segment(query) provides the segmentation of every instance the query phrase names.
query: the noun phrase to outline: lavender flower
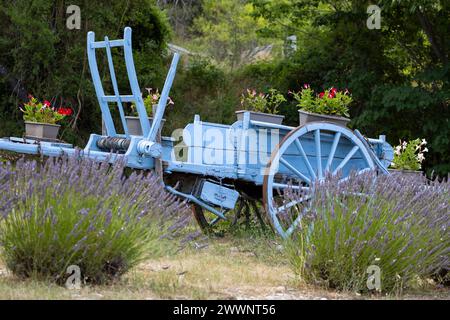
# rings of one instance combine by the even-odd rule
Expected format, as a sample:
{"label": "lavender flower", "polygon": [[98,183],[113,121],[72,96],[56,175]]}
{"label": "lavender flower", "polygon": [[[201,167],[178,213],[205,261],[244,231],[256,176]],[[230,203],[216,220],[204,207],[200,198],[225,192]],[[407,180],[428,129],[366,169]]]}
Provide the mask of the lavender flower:
{"label": "lavender flower", "polygon": [[[448,228],[450,221],[450,184],[448,179],[441,181],[403,175],[384,176],[369,172],[361,175],[351,174],[348,180],[340,181],[338,177],[330,177],[313,188],[314,197],[309,205],[314,215],[306,213],[302,223],[303,230],[310,230],[307,233],[299,229],[289,244],[296,250],[291,250],[291,259],[293,267],[307,280],[322,282],[326,285],[340,289],[366,291],[366,268],[373,263],[373,258],[377,257],[377,265],[382,269],[384,291],[394,290],[398,285],[407,286],[417,277],[427,277],[442,270],[450,270],[450,235]],[[296,201],[305,195],[292,190],[286,193],[285,202]],[[286,214],[292,222],[299,208],[292,207]],[[400,285],[398,281],[398,275],[402,280]]]}
{"label": "lavender flower", "polygon": [[[8,163],[0,164],[0,212],[3,220],[0,224],[0,241],[4,260],[12,272],[20,276],[40,275],[44,278],[59,279],[58,282],[64,283],[66,266],[73,264],[79,265],[84,275],[94,282],[100,283],[121,275],[134,266],[149,254],[159,254],[161,238],[164,234],[174,239],[174,234],[184,235],[182,231],[189,222],[189,213],[185,205],[166,192],[158,182],[158,177],[151,174],[133,172],[127,176],[123,163],[101,163],[75,156],[68,158],[51,158],[44,162],[20,160],[13,166]],[[167,247],[177,247],[178,243],[167,243]]]}

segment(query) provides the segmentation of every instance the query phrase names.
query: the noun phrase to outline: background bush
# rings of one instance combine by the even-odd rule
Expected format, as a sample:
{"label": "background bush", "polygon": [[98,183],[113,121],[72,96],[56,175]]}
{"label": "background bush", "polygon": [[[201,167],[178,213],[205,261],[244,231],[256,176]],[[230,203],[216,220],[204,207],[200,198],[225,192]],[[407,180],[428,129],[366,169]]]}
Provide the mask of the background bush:
{"label": "background bush", "polygon": [[[111,39],[122,38],[124,26],[133,27],[133,44],[135,65],[141,84],[164,82],[166,72],[166,44],[171,35],[170,26],[164,13],[150,0],[119,1],[102,0],[93,2],[79,1],[81,13],[81,29],[69,30],[66,26],[66,9],[73,2],[64,0],[19,0],[15,1],[2,1],[0,13],[0,119],[4,125],[0,128],[0,136],[22,136],[23,130],[22,114],[17,107],[26,100],[29,92],[41,100],[46,99],[57,107],[63,105],[74,109],[75,115],[65,126],[62,139],[82,146],[86,143],[90,133],[101,133],[101,114],[89,71],[86,49],[86,37],[88,31],[95,31],[97,40],[107,36]],[[114,49],[116,73],[119,87],[123,94],[129,94],[129,84],[126,74],[122,50]],[[107,95],[113,92],[107,65],[105,50],[98,50],[98,64]]]}
{"label": "background bush", "polygon": [[122,165],[100,164],[90,160],[72,159],[49,159],[43,164],[33,161],[19,160],[15,166],[8,163],[0,165],[0,210],[1,214],[0,231],[1,254],[8,268],[18,277],[36,277],[64,283],[66,270],[69,265],[78,265],[86,282],[102,283],[120,276],[145,258],[159,253],[161,249],[170,250],[171,245],[167,243],[167,239],[187,223],[187,216],[183,216],[183,206],[164,190],[154,175],[134,172],[125,178]]}
{"label": "background bush", "polygon": [[[307,281],[338,289],[367,292],[367,268],[371,265],[377,265],[381,270],[381,291],[388,293],[413,285],[416,280],[425,278],[442,270],[448,270],[450,266],[450,233],[448,232],[450,224],[450,182],[429,182],[425,179],[415,179],[405,176],[377,176],[371,173],[351,177],[348,181],[338,184],[338,179],[331,179],[316,187],[311,210],[302,221],[301,228],[289,244],[289,255],[293,268]],[[296,198],[301,195],[297,195],[289,198]]]}

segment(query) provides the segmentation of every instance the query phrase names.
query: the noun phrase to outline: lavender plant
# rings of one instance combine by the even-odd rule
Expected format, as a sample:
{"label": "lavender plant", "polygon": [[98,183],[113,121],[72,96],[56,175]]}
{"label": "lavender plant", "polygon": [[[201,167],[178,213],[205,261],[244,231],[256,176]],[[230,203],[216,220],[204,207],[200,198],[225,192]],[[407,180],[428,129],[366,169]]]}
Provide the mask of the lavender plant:
{"label": "lavender plant", "polygon": [[[339,183],[338,178],[331,178],[313,188],[314,195],[309,212],[304,215],[298,232],[288,243],[288,253],[293,268],[307,281],[342,290],[367,292],[367,268],[373,264],[381,269],[381,290],[387,293],[400,291],[404,288],[413,285],[416,281],[450,268],[450,182],[428,181],[425,177],[397,176],[378,176],[372,173],[350,176],[347,181]],[[291,191],[287,201],[298,199],[303,195]]]}
{"label": "lavender plant", "polygon": [[125,177],[123,164],[111,165],[75,157],[63,159],[50,159],[41,164],[35,161],[19,160],[14,166],[9,163],[0,165],[0,241],[3,258],[8,268],[19,277],[35,277],[64,283],[68,265],[79,265],[84,280],[91,283],[104,283],[118,277],[150,255],[154,255],[171,247],[167,242],[171,235],[179,231],[187,222],[187,216],[183,215],[184,205],[165,192],[154,175],[134,172]]}

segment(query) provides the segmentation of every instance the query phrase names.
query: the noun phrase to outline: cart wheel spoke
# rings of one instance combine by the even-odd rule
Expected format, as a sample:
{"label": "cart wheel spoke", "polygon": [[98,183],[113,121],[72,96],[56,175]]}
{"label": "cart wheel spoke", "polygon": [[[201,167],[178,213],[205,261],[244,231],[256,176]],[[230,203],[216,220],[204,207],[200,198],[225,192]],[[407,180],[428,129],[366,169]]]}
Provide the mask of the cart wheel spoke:
{"label": "cart wheel spoke", "polygon": [[278,213],[283,212],[292,207],[302,203],[311,199],[311,196],[307,195],[309,196],[305,196],[297,200],[294,200],[288,203],[277,208],[276,209],[276,213]]}
{"label": "cart wheel spoke", "polygon": [[351,150],[342,161],[338,166],[333,172],[333,175],[336,175],[339,170],[343,169],[343,168],[353,156],[359,149],[359,146],[354,146]]}
{"label": "cart wheel spoke", "polygon": [[325,170],[327,172],[329,172],[334,158],[337,147],[341,137],[341,132],[337,132],[334,136],[333,144],[332,145],[329,156],[327,162]]}
{"label": "cart wheel spoke", "polygon": [[317,174],[319,179],[323,179],[322,168],[321,147],[321,143],[320,138],[321,138],[320,129],[316,129],[314,133],[315,143],[316,159],[317,163]]}
{"label": "cart wheel spoke", "polygon": [[289,236],[290,236],[300,223],[302,218],[302,215],[299,215],[289,227],[286,231],[286,235]]}
{"label": "cart wheel spoke", "polygon": [[307,156],[301,143],[299,139],[296,139],[295,142],[297,148],[300,152],[304,160],[308,170],[311,176],[311,179],[314,180],[316,179],[316,175],[314,170]]}
{"label": "cart wheel spoke", "polygon": [[288,161],[281,157],[279,160],[280,162],[296,175],[304,181],[308,183],[309,185],[311,182],[311,180],[295,168],[291,165]]}
{"label": "cart wheel spoke", "polygon": [[283,189],[290,188],[294,190],[307,190],[311,189],[309,187],[305,187],[298,185],[292,185],[280,183],[273,183],[273,187],[277,189]]}

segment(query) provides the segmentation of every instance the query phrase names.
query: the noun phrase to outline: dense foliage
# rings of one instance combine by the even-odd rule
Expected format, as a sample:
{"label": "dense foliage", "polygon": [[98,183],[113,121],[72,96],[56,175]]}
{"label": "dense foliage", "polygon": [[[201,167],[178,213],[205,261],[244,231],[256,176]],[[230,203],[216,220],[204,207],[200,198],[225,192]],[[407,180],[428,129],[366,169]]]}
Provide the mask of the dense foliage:
{"label": "dense foliage", "polygon": [[[307,281],[342,290],[367,292],[367,268],[372,265],[379,267],[381,272],[381,291],[385,293],[398,292],[444,270],[450,270],[450,234],[448,229],[450,225],[450,183],[429,182],[423,177],[411,177],[406,175],[378,176],[370,173],[352,177],[345,182],[338,183],[338,179],[332,178],[316,187],[312,208],[302,220],[300,229],[288,246],[288,251],[293,268]],[[287,197],[289,201],[300,198],[301,194]]]}
{"label": "dense foliage", "polygon": [[75,157],[68,159],[50,159],[43,164],[33,161],[20,160],[14,166],[4,162],[0,167],[0,239],[2,259],[14,274],[21,277],[37,277],[60,283],[65,283],[67,266],[78,265],[85,282],[102,283],[118,277],[147,257],[155,255],[171,247],[164,240],[184,226],[187,221],[183,215],[184,207],[162,188],[156,176],[134,173],[126,178],[121,163],[111,167],[108,163],[100,164],[91,160],[80,160]]}
{"label": "dense foliage", "polygon": [[[182,128],[198,112],[205,120],[226,123],[235,121],[234,111],[240,107],[240,97],[247,87],[266,93],[274,87],[289,99],[279,107],[279,113],[285,115],[286,125],[298,125],[297,104],[288,91],[298,92],[304,83],[309,83],[314,91],[321,92],[333,86],[340,90],[348,88],[354,100],[350,106],[351,125],[370,137],[385,133],[390,143],[395,146],[399,140],[411,140],[421,137],[428,141],[429,154],[423,164],[424,170],[444,175],[450,171],[450,81],[448,60],[450,43],[447,34],[450,3],[440,0],[424,1],[380,1],[381,15],[381,29],[370,29],[366,27],[368,1],[350,0],[341,1],[297,0],[188,1],[150,0],[81,2],[82,30],[67,30],[65,24],[67,1],[36,0],[32,1],[16,0],[6,2],[0,9],[0,115],[2,122],[1,135],[22,135],[21,115],[17,107],[26,100],[26,94],[31,92],[39,98],[52,97],[52,103],[68,105],[76,111],[70,125],[63,133],[63,139],[83,145],[89,133],[100,131],[100,114],[88,71],[85,50],[86,31],[95,30],[98,36],[120,37],[125,24],[133,27],[136,66],[141,87],[161,88],[167,69],[165,45],[171,35],[174,42],[188,48],[191,53],[182,59],[171,94],[176,106],[167,110],[165,132],[170,135],[173,129]],[[286,49],[285,38],[294,34],[297,38],[296,48]],[[121,77],[119,87],[128,88],[125,80]],[[102,75],[108,87],[108,75],[105,71]],[[117,64],[117,74],[124,74]],[[100,57],[102,69],[106,61]]]}
{"label": "dense foliage", "polygon": [[[69,16],[66,12],[67,7],[74,3],[63,0],[16,0],[14,1],[1,1],[0,14],[0,116],[3,125],[0,131],[1,136],[22,135],[22,115],[18,107],[27,100],[27,95],[31,93],[40,100],[45,97],[56,107],[62,106],[71,107],[74,111],[74,115],[63,133],[63,139],[83,145],[87,140],[88,134],[101,131],[100,111],[91,80],[86,53],[86,35],[88,31],[95,31],[98,40],[107,35],[112,39],[123,37],[123,27],[128,26],[133,27],[133,42],[136,68],[142,83],[163,82],[165,74],[164,49],[171,32],[165,16],[151,0],[118,1],[77,1],[81,11],[81,30],[66,28],[66,20]],[[120,88],[125,94],[129,87],[121,52],[113,50],[119,56],[115,64]],[[98,54],[99,67],[105,84],[105,92],[113,92],[106,65],[106,54]]]}

